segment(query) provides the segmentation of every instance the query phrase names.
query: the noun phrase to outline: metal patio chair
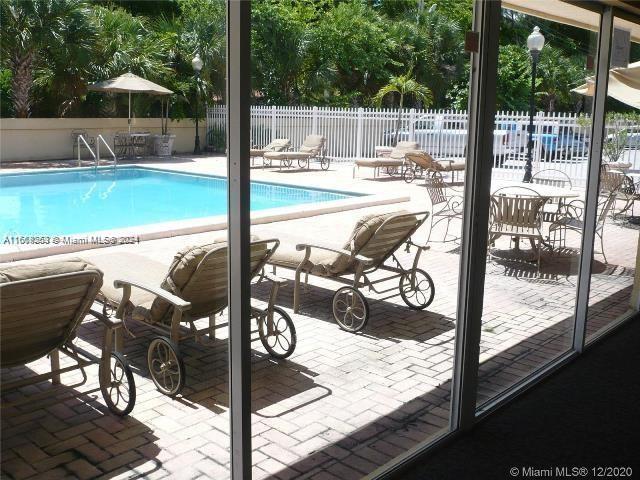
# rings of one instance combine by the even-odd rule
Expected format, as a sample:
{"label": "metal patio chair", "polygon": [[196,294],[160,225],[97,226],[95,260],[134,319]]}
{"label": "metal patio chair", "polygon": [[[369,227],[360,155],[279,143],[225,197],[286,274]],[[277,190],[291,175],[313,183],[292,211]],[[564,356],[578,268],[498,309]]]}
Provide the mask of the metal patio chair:
{"label": "metal patio chair", "polygon": [[[446,185],[440,172],[427,170],[425,173],[425,184],[431,205],[430,225],[428,239],[430,242],[433,229],[441,222],[446,222],[446,227],[444,236],[442,242],[455,241],[459,239],[458,235],[450,239],[448,237],[449,228],[451,221],[455,220],[462,219],[463,209],[463,196],[457,191]],[[449,195],[449,191],[454,192]]]}
{"label": "metal patio chair", "polygon": [[[433,300],[435,292],[434,283],[428,273],[417,267],[421,253],[430,247],[414,243],[411,238],[429,216],[429,211],[413,213],[405,212],[377,215],[368,215],[358,221],[349,239],[342,249],[321,245],[304,243],[296,245],[295,251],[277,252],[268,262],[275,267],[295,269],[294,300],[294,312],[298,312],[300,307],[301,277],[303,273],[307,284],[309,274],[331,279],[347,285],[338,289],[333,296],[332,306],[334,319],[342,329],[352,332],[360,331],[365,327],[369,318],[369,304],[360,289],[367,287],[378,294],[394,291],[396,287],[379,290],[375,288],[379,283],[399,278],[398,292],[405,303],[411,308],[420,310],[429,306]],[[411,267],[405,268],[396,256],[396,251],[404,245],[417,248]],[[391,273],[383,278],[373,279],[369,276],[378,270]],[[389,259],[393,264],[386,263]]]}
{"label": "metal patio chair", "polygon": [[[563,171],[556,169],[543,169],[535,173],[531,179],[531,183],[542,185],[546,185],[555,187],[572,189],[573,187],[570,177]],[[559,217],[563,203],[561,198],[559,201],[555,201],[552,197],[545,206],[543,214],[544,220],[546,222],[555,222]]]}
{"label": "metal patio chair", "polygon": [[573,188],[573,186],[570,177],[563,171],[556,169],[543,169],[535,173],[531,178],[531,182],[536,184],[553,186],[563,188]]}
{"label": "metal patio chair", "polygon": [[[142,256],[125,252],[98,256],[93,260],[104,269],[106,281],[99,296],[107,311],[108,307],[116,308],[115,317],[123,320],[124,324],[131,320],[144,323],[160,334],[152,339],[148,347],[147,360],[150,375],[158,390],[164,394],[171,396],[177,395],[184,386],[186,374],[183,360],[179,350],[180,341],[193,338],[198,342],[206,335],[215,340],[215,330],[227,324],[216,325],[216,316],[221,314],[227,306],[227,241],[219,241],[210,244],[186,248],[177,253],[169,267]],[[251,278],[258,276],[271,282],[270,296],[266,308],[251,307],[251,318],[257,321],[259,338],[269,354],[275,358],[284,359],[291,355],[295,349],[297,340],[295,327],[289,315],[282,309],[275,305],[278,289],[285,281],[261,271],[280,243],[277,239],[252,240],[250,262]],[[116,350],[122,349],[122,335],[116,340]],[[189,331],[182,328],[185,323]]]}
{"label": "metal patio chair", "polygon": [[[2,383],[2,390],[7,391],[51,379],[53,384],[60,384],[60,374],[80,369],[83,377],[83,384],[87,379],[86,366],[99,363],[99,385],[104,400],[110,411],[118,415],[127,415],[133,408],[137,399],[134,378],[127,362],[121,354],[112,351],[114,333],[119,331],[122,325],[120,321],[108,319],[103,315],[90,309],[102,284],[102,272],[91,264],[79,259],[70,260],[30,265],[12,266],[0,269],[0,342],[1,346],[0,367],[5,368],[21,366],[49,355],[51,364],[51,372]],[[89,312],[105,326],[100,359],[74,343],[78,328]],[[65,353],[75,364],[60,367],[60,353]],[[26,400],[38,398],[52,393],[47,389],[41,396],[37,394]]]}
{"label": "metal patio chair", "polygon": [[[549,226],[549,233],[552,243],[557,243],[562,247],[566,247],[566,233],[569,231],[577,232],[581,236],[584,228],[584,200],[574,200],[563,206],[561,216]],[[603,237],[604,233],[604,228],[608,214],[611,212],[615,205],[616,199],[616,192],[611,192],[600,196],[598,201],[595,234],[600,238],[601,252],[594,252],[602,255],[606,265],[608,263],[604,249]]]}
{"label": "metal patio chair", "polygon": [[491,248],[497,239],[504,235],[515,238],[517,243],[521,237],[529,239],[533,250],[537,252],[537,273],[540,274],[541,248],[545,238],[543,234],[543,215],[544,207],[550,198],[543,197],[533,190],[526,187],[504,187],[494,192],[491,196],[491,200],[489,224],[489,257],[493,259]]}

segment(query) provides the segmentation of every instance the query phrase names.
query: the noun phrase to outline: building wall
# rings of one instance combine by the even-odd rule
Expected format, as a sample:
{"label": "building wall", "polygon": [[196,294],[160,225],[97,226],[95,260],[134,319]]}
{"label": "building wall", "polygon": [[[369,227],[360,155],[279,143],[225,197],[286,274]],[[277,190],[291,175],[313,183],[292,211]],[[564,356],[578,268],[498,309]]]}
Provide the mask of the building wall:
{"label": "building wall", "polygon": [[[28,160],[49,160],[74,159],[71,132],[76,129],[86,130],[90,136],[102,135],[113,149],[113,139],[117,131],[128,131],[127,118],[48,118],[8,119],[0,119],[0,161],[5,162]],[[169,121],[169,133],[176,135],[173,148],[176,153],[185,153],[192,152],[194,147],[195,125],[192,120]],[[159,134],[161,130],[161,120],[157,118],[133,118],[132,123],[132,131],[146,131]],[[205,120],[199,126],[201,141],[201,145],[205,146]],[[82,158],[86,158],[91,155],[85,151]],[[108,155],[100,154],[104,159]]]}

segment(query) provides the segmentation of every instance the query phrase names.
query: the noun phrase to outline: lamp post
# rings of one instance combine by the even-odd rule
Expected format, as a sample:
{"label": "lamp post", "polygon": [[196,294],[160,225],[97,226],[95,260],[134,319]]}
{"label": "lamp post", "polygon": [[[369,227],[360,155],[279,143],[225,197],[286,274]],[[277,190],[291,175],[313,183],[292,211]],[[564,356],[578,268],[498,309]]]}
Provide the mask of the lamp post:
{"label": "lamp post", "polygon": [[200,142],[199,133],[198,123],[199,119],[199,79],[201,70],[203,66],[203,63],[197,52],[192,61],[192,67],[194,71],[195,77],[196,94],[195,117],[195,123],[196,127],[195,138],[194,154],[197,155],[201,154]]}
{"label": "lamp post", "polygon": [[527,46],[532,58],[532,77],[530,101],[530,116],[528,132],[527,155],[523,182],[531,182],[532,174],[532,162],[534,118],[535,112],[535,86],[538,60],[540,52],[544,46],[545,40],[544,36],[540,33],[540,29],[536,26],[531,34],[527,37]]}

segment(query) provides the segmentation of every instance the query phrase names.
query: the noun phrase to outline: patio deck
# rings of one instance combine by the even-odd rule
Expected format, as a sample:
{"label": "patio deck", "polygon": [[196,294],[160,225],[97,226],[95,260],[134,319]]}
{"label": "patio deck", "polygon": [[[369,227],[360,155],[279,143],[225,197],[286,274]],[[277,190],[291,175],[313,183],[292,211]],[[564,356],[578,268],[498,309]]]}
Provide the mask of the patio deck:
{"label": "patio deck", "polygon": [[[436,288],[435,300],[426,311],[410,311],[399,298],[369,294],[372,319],[363,333],[356,335],[341,331],[331,317],[331,297],[336,283],[311,277],[311,287],[303,296],[300,314],[292,314],[292,281],[279,292],[279,302],[292,316],[298,332],[298,347],[287,361],[271,360],[259,343],[253,343],[253,454],[255,478],[359,479],[393,457],[442,432],[448,424],[457,296],[459,249],[454,243],[433,243],[419,265],[433,276]],[[122,419],[109,415],[97,389],[97,367],[90,367],[88,383],[59,391],[65,398],[57,403],[52,397],[18,407],[7,407],[2,410],[2,474],[8,478],[227,478],[229,465],[228,367],[225,331],[214,341],[197,344],[186,342],[182,345],[187,371],[187,384],[181,396],[173,400],[157,392],[146,371],[146,349],[151,333],[145,326],[130,325],[136,338],[125,340],[125,351],[134,369],[138,390],[137,406],[128,418]],[[577,277],[577,256],[558,257],[545,254],[540,276],[535,276],[535,266],[510,259],[488,262],[481,343],[479,404],[492,397],[569,348]],[[401,191],[411,195],[411,202],[254,226],[252,232],[295,242],[305,239],[329,241],[340,246],[358,217],[366,213],[426,207],[426,192],[419,182],[409,186],[400,180],[351,179],[351,167],[338,166],[327,172],[252,169],[252,178],[339,189],[379,192]],[[635,273],[638,231],[621,221],[608,223],[605,232],[608,266],[596,255],[591,287],[589,334],[626,311]],[[168,238],[72,254],[89,259],[111,252],[128,250],[168,263],[178,248],[220,236],[218,232]],[[177,162],[154,165],[197,172],[224,173],[223,160],[184,157]],[[96,352],[101,338],[97,322],[89,317],[79,331],[80,344]],[[47,370],[47,359],[10,371],[6,377]],[[47,383],[4,396],[8,400],[50,389]],[[267,299],[265,287],[256,284],[252,290],[257,301]],[[82,378],[77,373],[63,375],[63,383],[71,385]],[[278,275],[293,279],[293,272],[278,268]],[[401,260],[408,261],[411,255],[400,251]]]}

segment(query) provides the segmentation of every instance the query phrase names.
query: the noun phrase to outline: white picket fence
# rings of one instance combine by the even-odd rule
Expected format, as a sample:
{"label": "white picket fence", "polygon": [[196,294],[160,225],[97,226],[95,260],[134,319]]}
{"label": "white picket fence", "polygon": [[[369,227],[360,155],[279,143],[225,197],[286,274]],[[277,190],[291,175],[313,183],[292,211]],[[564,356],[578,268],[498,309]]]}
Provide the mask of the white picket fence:
{"label": "white picket fence", "polygon": [[[310,107],[254,106],[251,110],[251,127],[252,145],[263,146],[275,138],[289,138],[294,148],[300,146],[307,134],[323,134],[327,139],[327,155],[335,162],[351,162],[357,158],[373,158],[377,145],[393,145],[399,110],[389,109]],[[575,113],[539,113],[534,121],[533,171],[549,168],[565,171],[578,185],[586,180],[586,166],[590,142],[590,127],[587,121],[580,121]],[[401,119],[398,139],[417,141],[423,149],[438,159],[453,158],[464,158],[466,154],[468,116],[466,111],[444,110],[421,110],[411,109],[405,111]],[[497,112],[494,140],[494,177],[519,178],[524,170],[529,118],[527,112]],[[226,109],[223,105],[207,108],[207,146],[220,151],[224,150]],[[622,160],[632,163],[632,169],[640,169],[640,150],[639,145],[625,151]],[[629,125],[634,131],[640,130],[639,125]]]}

